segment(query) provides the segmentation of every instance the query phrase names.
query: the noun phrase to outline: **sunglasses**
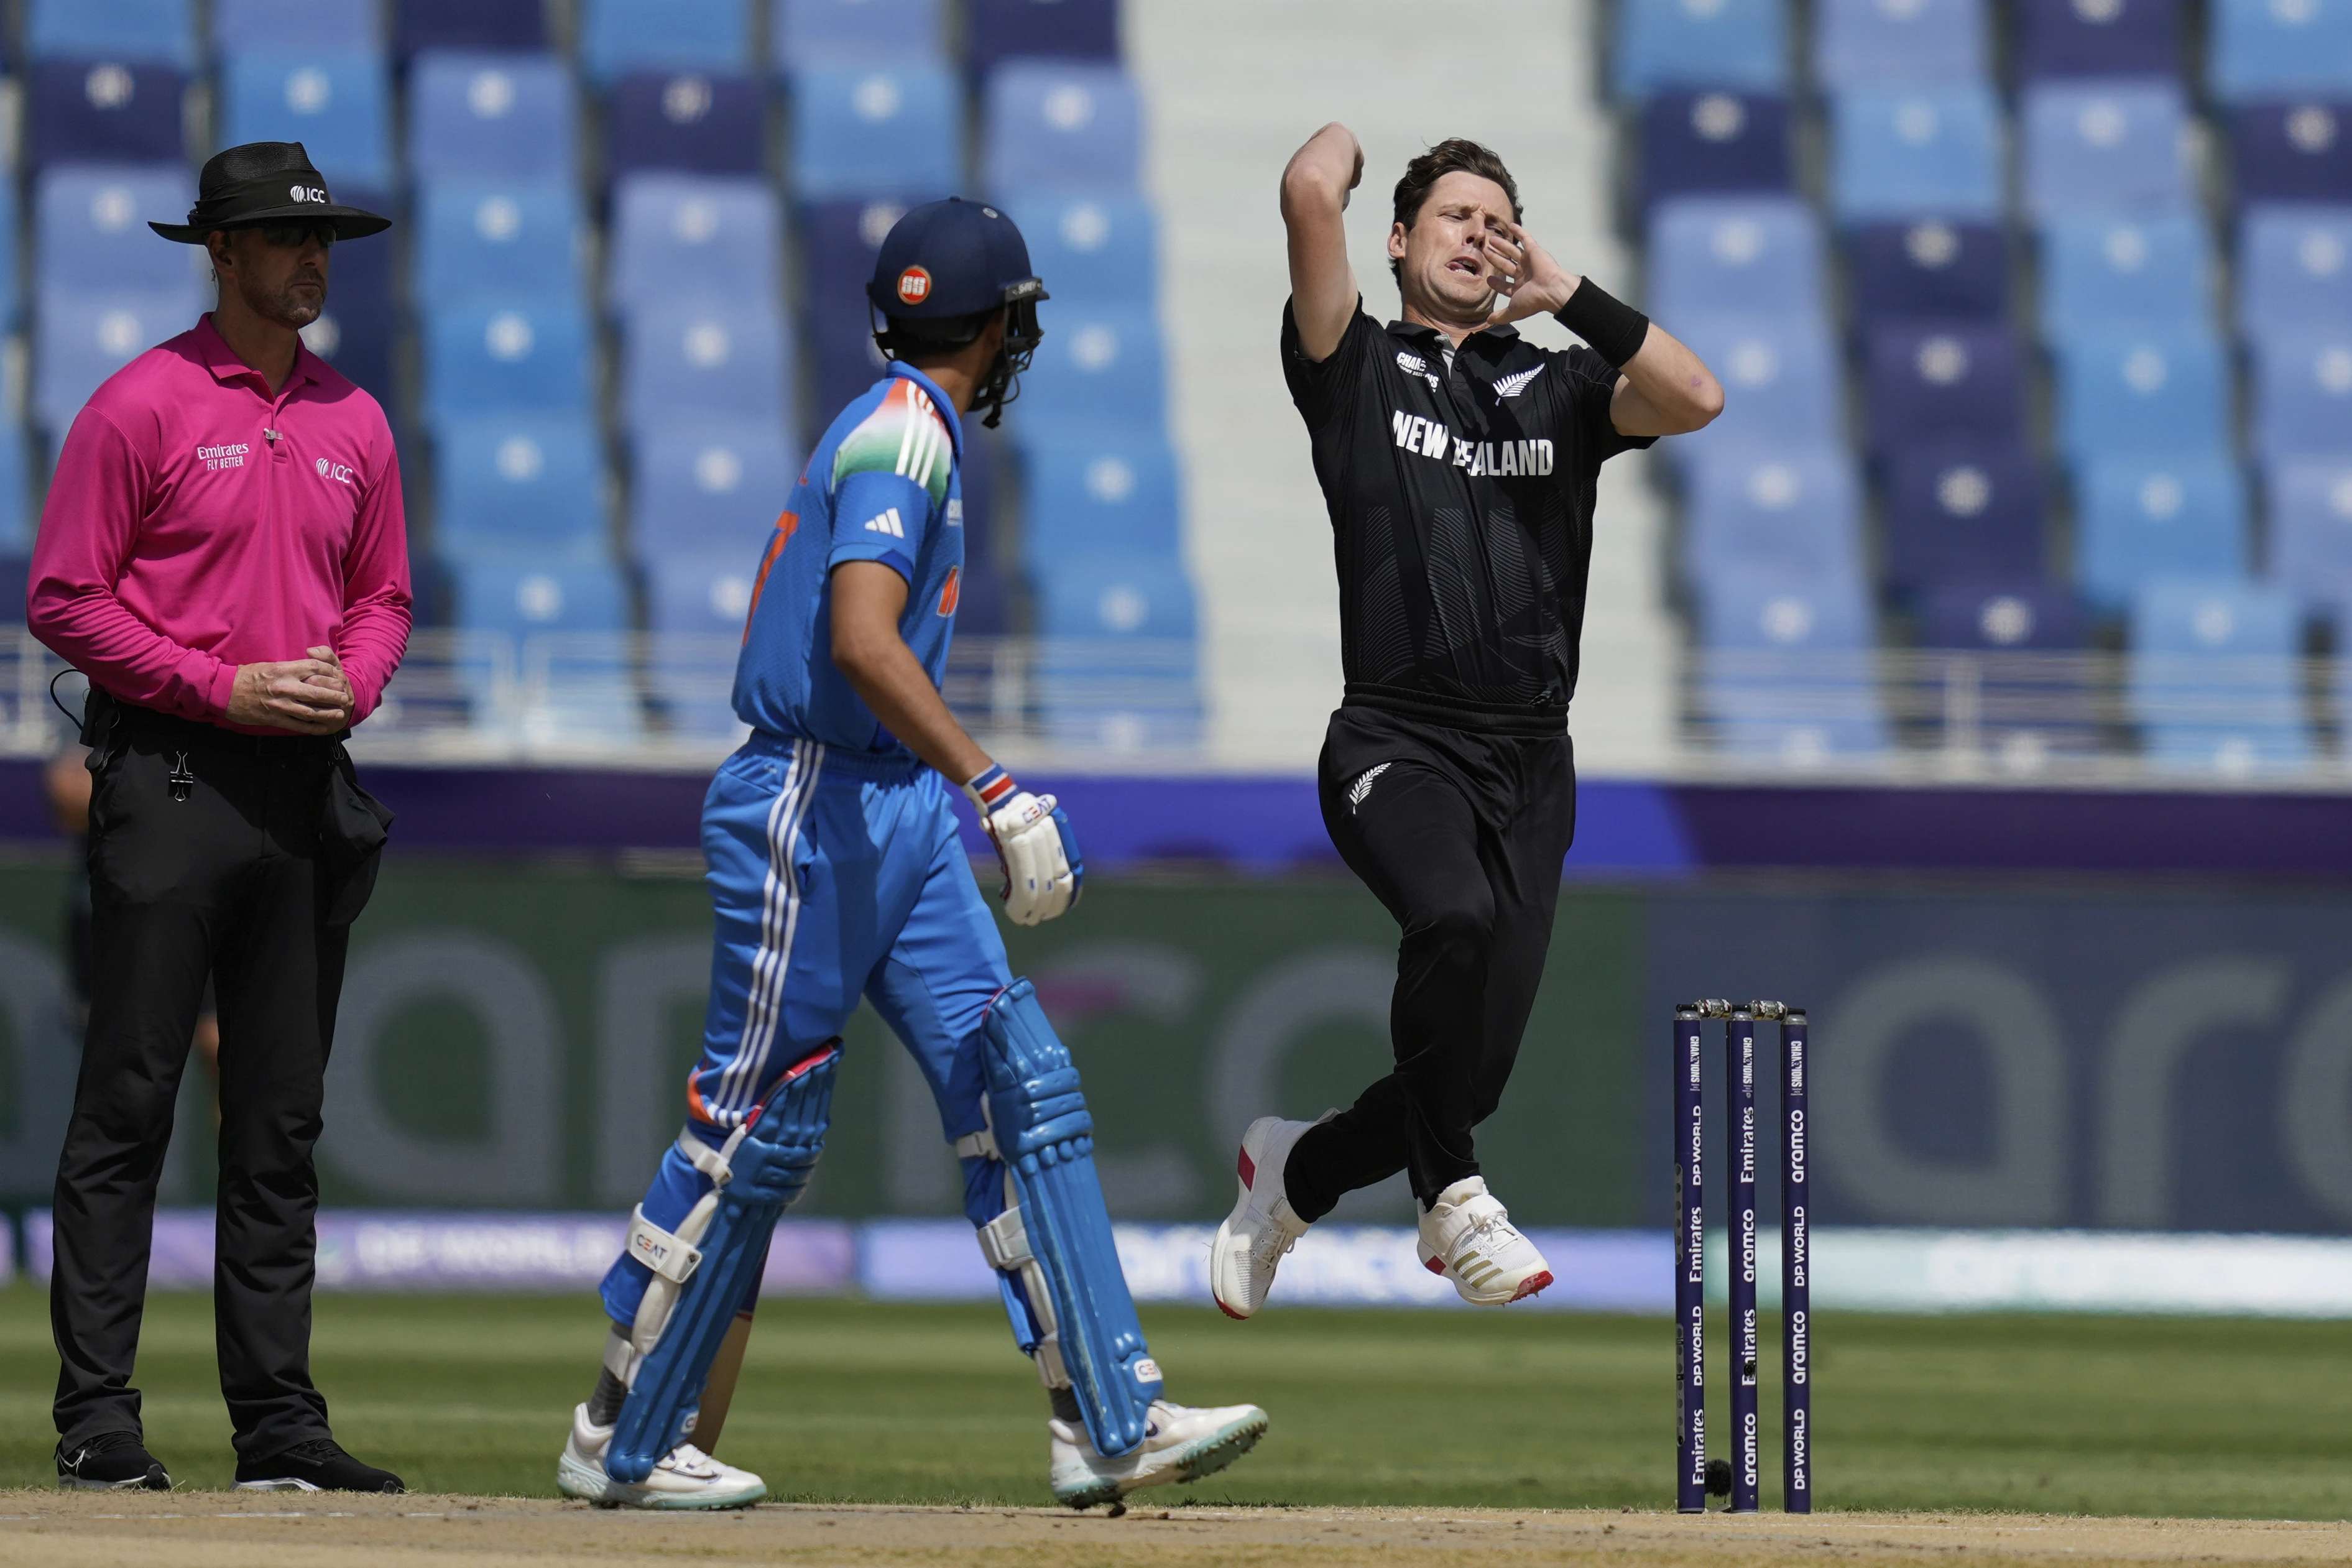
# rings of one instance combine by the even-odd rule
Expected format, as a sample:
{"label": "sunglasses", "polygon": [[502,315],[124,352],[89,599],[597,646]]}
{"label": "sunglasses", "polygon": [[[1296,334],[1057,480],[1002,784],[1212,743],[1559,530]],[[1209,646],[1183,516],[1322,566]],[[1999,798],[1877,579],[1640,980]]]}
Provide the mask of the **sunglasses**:
{"label": "sunglasses", "polygon": [[256,225],[265,242],[275,247],[298,247],[314,241],[323,247],[331,247],[334,244],[335,236],[331,226],[316,223]]}

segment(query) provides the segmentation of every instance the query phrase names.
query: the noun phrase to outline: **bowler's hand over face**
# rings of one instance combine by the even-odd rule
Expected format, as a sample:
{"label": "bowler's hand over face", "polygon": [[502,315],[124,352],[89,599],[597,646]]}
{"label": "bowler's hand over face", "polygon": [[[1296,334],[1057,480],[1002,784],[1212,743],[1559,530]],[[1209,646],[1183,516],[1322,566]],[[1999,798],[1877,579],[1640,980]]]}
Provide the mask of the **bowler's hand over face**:
{"label": "bowler's hand over face", "polygon": [[1524,228],[1516,224],[1505,224],[1489,230],[1485,247],[1492,268],[1488,284],[1498,295],[1496,321],[1506,322],[1560,310],[1582,280],[1580,275],[1568,273]]}
{"label": "bowler's hand over face", "polygon": [[350,685],[331,648],[313,648],[304,659],[248,664],[238,667],[226,715],[230,722],[251,726],[277,728],[306,734],[332,735],[350,726],[353,705]]}

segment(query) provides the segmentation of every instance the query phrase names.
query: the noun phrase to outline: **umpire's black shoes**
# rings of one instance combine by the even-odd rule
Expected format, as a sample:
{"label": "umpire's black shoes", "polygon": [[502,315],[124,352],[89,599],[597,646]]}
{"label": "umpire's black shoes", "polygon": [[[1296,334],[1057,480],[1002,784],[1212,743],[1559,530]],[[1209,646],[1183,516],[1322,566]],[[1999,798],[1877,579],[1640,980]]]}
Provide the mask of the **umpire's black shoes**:
{"label": "umpire's black shoes", "polygon": [[146,1450],[139,1434],[114,1431],[90,1438],[69,1451],[61,1442],[56,1455],[59,1487],[67,1489],[171,1490],[173,1484],[163,1466]]}
{"label": "umpire's black shoes", "polygon": [[240,1460],[234,1489],[259,1491],[340,1491],[399,1494],[406,1489],[399,1476],[363,1464],[347,1454],[331,1437],[309,1440],[262,1460]]}

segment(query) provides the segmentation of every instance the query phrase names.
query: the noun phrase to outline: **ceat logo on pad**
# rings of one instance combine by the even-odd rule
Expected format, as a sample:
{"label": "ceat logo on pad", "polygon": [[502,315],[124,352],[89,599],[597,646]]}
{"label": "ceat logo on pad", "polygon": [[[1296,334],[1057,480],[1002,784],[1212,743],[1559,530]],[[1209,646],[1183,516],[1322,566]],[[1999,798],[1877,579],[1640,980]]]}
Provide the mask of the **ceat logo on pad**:
{"label": "ceat logo on pad", "polygon": [[896,291],[902,302],[910,305],[919,304],[928,298],[932,287],[932,277],[923,267],[916,266],[904,270],[897,281]]}

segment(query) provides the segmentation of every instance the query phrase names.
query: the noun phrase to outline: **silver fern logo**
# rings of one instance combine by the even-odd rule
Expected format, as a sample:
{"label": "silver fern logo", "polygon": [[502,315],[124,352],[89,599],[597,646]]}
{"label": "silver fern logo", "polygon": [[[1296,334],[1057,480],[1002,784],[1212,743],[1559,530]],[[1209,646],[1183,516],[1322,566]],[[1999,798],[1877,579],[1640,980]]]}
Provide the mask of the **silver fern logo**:
{"label": "silver fern logo", "polygon": [[1348,792],[1351,815],[1355,814],[1357,809],[1370,792],[1376,779],[1391,766],[1391,763],[1382,763],[1367,771],[1350,785]]}
{"label": "silver fern logo", "polygon": [[1541,363],[1531,369],[1498,378],[1492,384],[1497,402],[1517,397],[1545,368]]}

